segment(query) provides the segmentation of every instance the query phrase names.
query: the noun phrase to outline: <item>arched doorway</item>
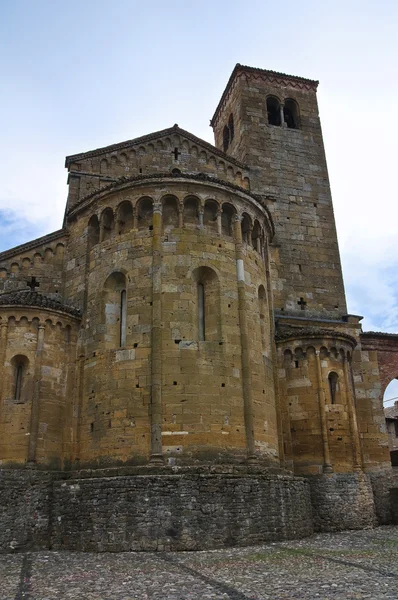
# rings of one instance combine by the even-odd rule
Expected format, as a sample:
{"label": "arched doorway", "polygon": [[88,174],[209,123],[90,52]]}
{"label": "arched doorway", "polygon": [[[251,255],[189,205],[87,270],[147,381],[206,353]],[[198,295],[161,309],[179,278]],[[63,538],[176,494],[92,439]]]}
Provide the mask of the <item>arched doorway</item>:
{"label": "arched doorway", "polygon": [[383,398],[383,404],[386,422],[386,427],[389,440],[389,446],[392,466],[397,467],[398,469],[398,379],[394,378],[386,387]]}

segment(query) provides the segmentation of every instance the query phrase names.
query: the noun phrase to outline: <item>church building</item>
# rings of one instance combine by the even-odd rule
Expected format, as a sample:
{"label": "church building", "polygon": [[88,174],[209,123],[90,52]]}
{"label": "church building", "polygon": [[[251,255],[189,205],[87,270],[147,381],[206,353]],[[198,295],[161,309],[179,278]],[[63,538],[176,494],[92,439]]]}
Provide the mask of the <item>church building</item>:
{"label": "church building", "polygon": [[[383,370],[387,345],[389,361],[398,348],[398,337],[362,332],[360,316],[348,314],[316,93],[318,81],[236,64],[211,120],[215,141],[214,146],[176,125],[148,135],[66,157],[69,190],[62,227],[53,233],[0,253],[0,501],[1,551],[13,546],[87,550],[186,549],[246,544],[392,522],[395,487],[381,398],[389,381]],[[23,529],[15,515],[24,513]]]}

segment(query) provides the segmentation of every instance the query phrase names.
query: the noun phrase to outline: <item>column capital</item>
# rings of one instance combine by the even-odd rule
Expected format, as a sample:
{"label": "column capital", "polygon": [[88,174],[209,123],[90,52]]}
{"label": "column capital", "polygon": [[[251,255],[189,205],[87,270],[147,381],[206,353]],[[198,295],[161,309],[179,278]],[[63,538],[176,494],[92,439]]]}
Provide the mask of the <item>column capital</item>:
{"label": "column capital", "polygon": [[153,205],[153,213],[163,214],[162,213],[162,208],[163,208],[162,204],[160,200],[156,201],[155,201]]}

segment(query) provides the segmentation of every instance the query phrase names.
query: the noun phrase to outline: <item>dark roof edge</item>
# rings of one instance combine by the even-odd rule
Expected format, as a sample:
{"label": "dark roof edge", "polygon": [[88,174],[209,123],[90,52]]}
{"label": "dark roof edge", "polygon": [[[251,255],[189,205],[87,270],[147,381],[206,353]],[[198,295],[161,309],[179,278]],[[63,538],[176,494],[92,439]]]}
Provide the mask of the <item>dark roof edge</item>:
{"label": "dark roof edge", "polygon": [[288,80],[292,82],[305,84],[316,90],[319,83],[319,81],[305,78],[298,76],[289,75],[284,73],[242,65],[237,62],[233,70],[211,120],[209,125],[213,126],[223,103],[225,100],[235,78],[239,72],[244,73],[242,72],[256,73],[260,75],[272,77],[280,77],[281,79]]}
{"label": "dark roof edge", "polygon": [[66,229],[61,229],[54,232],[41,237],[35,239],[2,252],[0,252],[0,261],[5,260],[15,255],[25,251],[28,251],[36,247],[45,243],[54,241],[66,235]]}
{"label": "dark roof edge", "polygon": [[131,139],[126,141],[99,148],[89,151],[73,155],[70,155],[65,158],[65,167],[68,167],[71,162],[94,156],[95,156],[126,148],[130,146],[148,142],[155,139],[176,133],[185,137],[198,144],[203,146],[213,153],[219,156],[237,166],[245,170],[249,170],[248,166],[242,163],[236,159],[228,155],[218,148],[185,130],[176,125],[175,126],[136,138]]}
{"label": "dark roof edge", "polygon": [[344,332],[337,330],[331,330],[323,328],[307,327],[302,328],[290,328],[286,330],[277,331],[275,334],[275,339],[276,343],[292,340],[327,337],[344,339],[349,342],[354,348],[357,344],[356,338]]}
{"label": "dark roof edge", "polygon": [[367,337],[372,338],[370,337],[381,338],[387,338],[398,339],[398,333],[379,332],[375,331],[366,331],[368,332],[364,332],[360,333],[361,337]]}

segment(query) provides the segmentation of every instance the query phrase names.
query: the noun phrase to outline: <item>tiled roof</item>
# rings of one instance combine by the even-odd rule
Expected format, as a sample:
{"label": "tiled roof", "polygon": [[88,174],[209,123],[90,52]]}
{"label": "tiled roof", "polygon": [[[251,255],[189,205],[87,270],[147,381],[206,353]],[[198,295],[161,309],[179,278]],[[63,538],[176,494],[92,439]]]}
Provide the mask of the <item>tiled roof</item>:
{"label": "tiled roof", "polygon": [[321,328],[311,327],[299,328],[295,328],[280,328],[275,335],[276,342],[291,339],[314,338],[330,337],[335,338],[343,338],[345,339],[355,346],[357,342],[356,342],[355,338],[343,332]]}
{"label": "tiled roof", "polygon": [[205,148],[209,151],[221,157],[225,160],[243,169],[249,170],[247,166],[234,158],[228,155],[218,148],[185,130],[176,125],[166,129],[157,131],[146,135],[115,144],[77,154],[67,156],[65,160],[65,167],[69,167],[70,163],[78,161],[87,158],[100,155],[105,154],[137,145],[149,142],[156,139],[170,135],[177,134],[187,138],[193,142]]}
{"label": "tiled roof", "polygon": [[36,291],[24,290],[17,290],[10,292],[4,293],[0,295],[0,306],[12,306],[35,307],[59,311],[69,314],[75,317],[81,317],[81,310],[72,306],[64,304],[54,298],[50,298]]}

